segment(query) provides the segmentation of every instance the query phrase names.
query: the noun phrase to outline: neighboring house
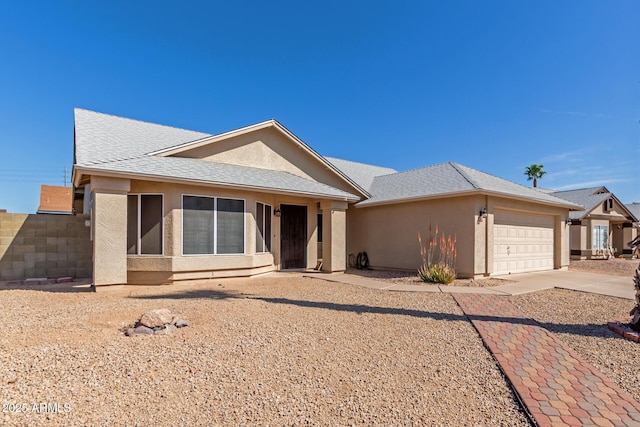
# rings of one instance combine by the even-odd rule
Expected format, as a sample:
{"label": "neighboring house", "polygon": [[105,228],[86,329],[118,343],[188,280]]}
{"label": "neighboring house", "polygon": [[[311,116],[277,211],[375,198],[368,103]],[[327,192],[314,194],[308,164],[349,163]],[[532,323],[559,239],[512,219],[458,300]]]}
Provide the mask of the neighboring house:
{"label": "neighboring house", "polygon": [[415,269],[421,264],[417,235],[427,236],[429,225],[438,226],[442,232],[457,236],[457,270],[463,278],[567,267],[569,242],[566,221],[570,211],[581,207],[569,202],[452,162],[406,172],[321,156],[274,119],[218,135],[195,132],[78,109],[75,110],[75,153],[73,181],[78,193],[84,192],[85,212],[90,213],[94,263],[94,285],[165,283],[259,274],[277,270],[310,269],[319,266],[326,272],[345,271],[349,254],[367,251],[373,268]]}
{"label": "neighboring house", "polygon": [[69,187],[59,186],[41,185],[40,202],[37,212],[39,214],[73,214],[73,209],[72,208],[74,195],[73,188]]}
{"label": "neighboring house", "polygon": [[631,257],[633,251],[626,245],[637,236],[637,230],[638,216],[622,203],[605,186],[554,192],[550,194],[582,206],[583,210],[570,212],[570,218],[571,224],[571,241],[570,250],[571,258],[578,259],[607,258],[613,256],[620,256]]}

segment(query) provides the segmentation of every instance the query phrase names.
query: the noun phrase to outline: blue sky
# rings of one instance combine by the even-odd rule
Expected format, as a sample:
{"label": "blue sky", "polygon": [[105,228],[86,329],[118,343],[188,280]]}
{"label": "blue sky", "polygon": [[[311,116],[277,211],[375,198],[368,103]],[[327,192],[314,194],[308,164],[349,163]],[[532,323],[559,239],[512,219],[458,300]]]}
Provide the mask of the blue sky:
{"label": "blue sky", "polygon": [[63,185],[65,166],[69,172],[73,162],[73,107],[216,134],[274,117],[321,154],[405,170],[451,160],[525,185],[524,167],[533,163],[543,164],[547,173],[539,185],[559,189],[605,185],[625,203],[640,201],[639,171],[640,149],[640,4],[637,0],[597,1],[330,1],[316,2],[292,1],[181,2],[167,1],[34,1],[0,2],[0,207],[13,212],[36,212],[41,184]]}

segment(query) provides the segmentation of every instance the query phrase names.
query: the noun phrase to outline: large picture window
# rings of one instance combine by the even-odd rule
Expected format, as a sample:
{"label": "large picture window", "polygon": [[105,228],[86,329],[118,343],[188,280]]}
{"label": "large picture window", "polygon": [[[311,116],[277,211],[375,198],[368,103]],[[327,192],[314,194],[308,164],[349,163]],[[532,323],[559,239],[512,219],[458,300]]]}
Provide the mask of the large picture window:
{"label": "large picture window", "polygon": [[597,226],[597,225],[593,227],[593,242],[592,247],[597,250],[602,249],[608,249],[608,226]]}
{"label": "large picture window", "polygon": [[131,255],[161,255],[163,252],[163,195],[139,194],[130,194],[127,199],[127,253]]}
{"label": "large picture window", "polygon": [[245,237],[244,228],[244,200],[198,196],[193,196],[183,195],[183,255],[244,254],[244,241]]}
{"label": "large picture window", "polygon": [[266,253],[271,252],[271,206],[258,202],[256,205],[256,253]]}

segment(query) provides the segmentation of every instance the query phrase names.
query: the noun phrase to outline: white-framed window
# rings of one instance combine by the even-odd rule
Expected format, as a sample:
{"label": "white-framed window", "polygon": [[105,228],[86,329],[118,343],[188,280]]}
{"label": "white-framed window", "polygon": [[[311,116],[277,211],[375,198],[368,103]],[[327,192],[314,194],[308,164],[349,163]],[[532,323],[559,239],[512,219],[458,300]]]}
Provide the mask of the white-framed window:
{"label": "white-framed window", "polygon": [[182,195],[182,255],[244,254],[245,250],[244,244],[245,240],[245,201],[241,199],[235,199],[209,196]]}
{"label": "white-framed window", "polygon": [[127,254],[132,255],[163,255],[163,219],[164,215],[163,198],[163,194],[129,194],[127,197]]}
{"label": "white-framed window", "polygon": [[256,204],[256,253],[267,253],[271,252],[271,218],[272,206],[258,202]]}
{"label": "white-framed window", "polygon": [[592,248],[597,250],[602,249],[608,249],[608,226],[600,225],[594,225],[593,228],[593,233]]}

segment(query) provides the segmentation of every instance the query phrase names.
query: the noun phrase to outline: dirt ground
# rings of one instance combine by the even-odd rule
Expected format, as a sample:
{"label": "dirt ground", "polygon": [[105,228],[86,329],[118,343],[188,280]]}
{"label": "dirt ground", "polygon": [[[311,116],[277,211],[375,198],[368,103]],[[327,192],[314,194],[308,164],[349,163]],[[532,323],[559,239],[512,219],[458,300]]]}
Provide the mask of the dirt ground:
{"label": "dirt ground", "polygon": [[[214,281],[204,284],[99,289],[96,293],[68,284],[23,287],[0,287],[0,394],[3,403],[0,425],[366,425],[521,426],[530,425],[491,355],[449,294],[380,291],[297,276]],[[511,298],[525,312],[553,332],[635,398],[640,400],[640,355],[637,344],[619,337],[606,329],[606,321],[627,315],[632,306],[628,300],[563,290],[551,290]],[[149,309],[168,308],[192,324],[169,335],[125,337],[122,331]],[[632,264],[609,260],[590,268],[604,273],[603,265],[630,275]]]}

